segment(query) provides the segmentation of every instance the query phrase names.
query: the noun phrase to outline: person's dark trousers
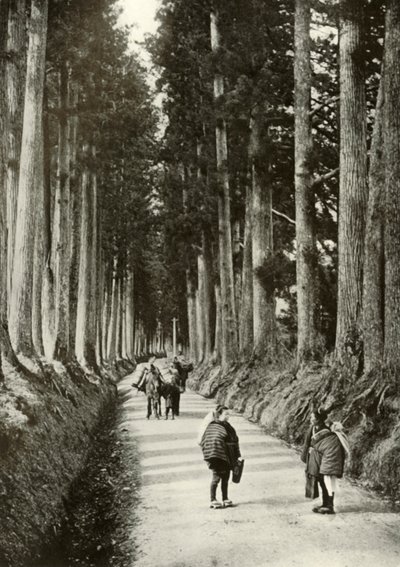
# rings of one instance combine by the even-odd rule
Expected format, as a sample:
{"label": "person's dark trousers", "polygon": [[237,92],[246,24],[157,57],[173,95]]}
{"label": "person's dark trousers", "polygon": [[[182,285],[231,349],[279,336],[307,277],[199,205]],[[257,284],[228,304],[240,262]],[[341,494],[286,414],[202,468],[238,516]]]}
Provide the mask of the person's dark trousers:
{"label": "person's dark trousers", "polygon": [[186,392],[186,382],[188,378],[188,372],[184,370],[181,371],[180,380],[181,384],[183,393],[185,390]]}
{"label": "person's dark trousers", "polygon": [[166,414],[165,419],[168,419],[169,413],[171,409],[172,418],[173,420],[175,415],[174,410],[174,408],[172,407],[167,407],[166,410]]}
{"label": "person's dark trousers", "polygon": [[219,482],[221,481],[222,500],[228,500],[228,486],[230,474],[229,470],[222,471],[220,470],[212,470],[212,477],[210,489],[210,497],[212,501],[216,500],[216,493]]}
{"label": "person's dark trousers", "polygon": [[172,400],[173,412],[176,416],[179,416],[180,402],[180,392],[179,390],[175,392],[174,392]]}
{"label": "person's dark trousers", "polygon": [[148,419],[151,415],[152,411],[152,397],[148,396],[147,399],[147,417]]}

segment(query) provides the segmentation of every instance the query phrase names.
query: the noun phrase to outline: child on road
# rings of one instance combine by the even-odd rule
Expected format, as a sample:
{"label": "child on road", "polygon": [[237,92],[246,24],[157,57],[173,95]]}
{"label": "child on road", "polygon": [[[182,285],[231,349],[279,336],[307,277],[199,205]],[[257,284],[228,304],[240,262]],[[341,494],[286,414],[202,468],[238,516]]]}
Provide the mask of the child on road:
{"label": "child on road", "polygon": [[[228,423],[229,417],[229,411],[227,407],[218,405],[212,414],[206,417],[199,434],[201,438],[199,443],[202,449],[204,459],[212,472],[212,478],[210,488],[210,507],[214,509],[225,507],[229,507],[233,505],[228,496],[228,489],[230,472],[240,456],[239,439],[234,428]],[[221,483],[222,503],[217,500],[216,494],[219,483]],[[210,422],[206,425],[209,418]]]}

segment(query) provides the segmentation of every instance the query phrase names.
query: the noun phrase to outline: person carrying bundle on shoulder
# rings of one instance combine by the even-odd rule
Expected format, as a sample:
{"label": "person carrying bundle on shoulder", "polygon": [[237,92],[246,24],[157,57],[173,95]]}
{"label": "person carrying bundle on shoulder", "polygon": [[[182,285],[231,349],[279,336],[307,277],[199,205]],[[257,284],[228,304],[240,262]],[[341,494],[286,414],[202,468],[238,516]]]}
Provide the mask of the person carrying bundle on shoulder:
{"label": "person carrying bundle on shoulder", "polygon": [[179,374],[180,380],[180,387],[181,393],[185,392],[186,388],[186,382],[188,378],[188,374],[193,370],[193,363],[186,360],[183,355],[183,351],[181,349],[178,353],[178,356],[175,356],[173,364]]}
{"label": "person carrying bundle on shoulder", "polygon": [[341,423],[333,423],[330,428],[326,422],[328,413],[322,408],[312,410],[311,417],[311,426],[306,437],[301,457],[302,461],[306,464],[306,497],[314,499],[319,496],[318,485],[321,489],[322,495],[322,504],[313,508],[313,512],[321,514],[334,514],[334,498],[337,491],[337,479],[343,476],[345,458],[349,455],[349,444]]}
{"label": "person carrying bundle on shoulder", "polygon": [[179,375],[172,362],[169,369],[169,377],[167,381],[163,384],[162,391],[163,395],[165,399],[165,418],[167,421],[170,410],[172,415],[172,419],[174,420],[175,416],[179,416],[180,391],[179,384]]}

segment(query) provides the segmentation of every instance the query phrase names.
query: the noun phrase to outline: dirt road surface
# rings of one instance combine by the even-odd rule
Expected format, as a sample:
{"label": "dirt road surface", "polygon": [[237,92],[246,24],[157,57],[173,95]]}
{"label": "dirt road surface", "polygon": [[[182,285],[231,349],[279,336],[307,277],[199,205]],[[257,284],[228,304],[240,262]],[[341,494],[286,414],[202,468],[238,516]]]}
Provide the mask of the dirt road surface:
{"label": "dirt road surface", "polygon": [[201,421],[214,404],[189,391],[181,396],[181,416],[174,421],[146,419],[146,397],[130,387],[131,380],[129,376],[118,385],[124,403],[121,427],[124,431],[123,442],[129,444],[134,438],[138,442],[141,460],[142,482],[139,509],[131,513],[140,520],[132,529],[131,542],[137,549],[135,567],[304,567],[400,567],[400,515],[393,512],[387,504],[342,480],[336,499],[336,516],[322,516],[311,512],[312,502],[304,498],[304,467],[295,451],[238,415],[232,415],[231,422],[238,432],[245,467],[241,484],[230,484],[230,497],[236,505],[232,508],[213,510],[209,508],[209,486],[211,474],[203,460],[196,438]]}

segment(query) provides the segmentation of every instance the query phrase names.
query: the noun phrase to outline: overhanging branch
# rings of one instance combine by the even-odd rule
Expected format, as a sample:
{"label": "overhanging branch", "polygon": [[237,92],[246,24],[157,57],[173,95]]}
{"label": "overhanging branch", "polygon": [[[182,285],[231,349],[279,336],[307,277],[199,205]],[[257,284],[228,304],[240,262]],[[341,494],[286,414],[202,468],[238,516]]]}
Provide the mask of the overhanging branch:
{"label": "overhanging branch", "polygon": [[339,172],[339,167],[323,175],[316,177],[313,181],[313,187],[314,187],[323,183],[336,176]]}
{"label": "overhanging branch", "polygon": [[296,221],[292,219],[283,213],[280,212],[274,209],[272,209],[272,213],[275,214],[275,215],[285,219],[286,220],[290,223],[294,225],[296,225]]}

